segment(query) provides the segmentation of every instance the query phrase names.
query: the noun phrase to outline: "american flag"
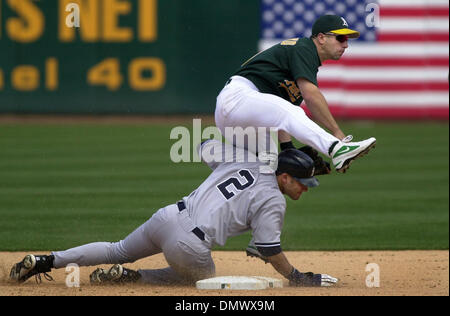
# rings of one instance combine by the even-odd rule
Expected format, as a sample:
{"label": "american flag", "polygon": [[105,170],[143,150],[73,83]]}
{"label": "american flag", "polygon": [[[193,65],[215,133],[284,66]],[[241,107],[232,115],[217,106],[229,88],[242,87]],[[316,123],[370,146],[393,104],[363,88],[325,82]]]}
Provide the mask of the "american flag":
{"label": "american flag", "polygon": [[310,37],[313,23],[317,17],[326,14],[335,14],[344,17],[352,29],[358,30],[362,35],[358,40],[349,40],[349,47],[340,61],[328,61],[319,69],[318,78],[319,87],[325,96],[334,115],[339,117],[368,118],[426,118],[449,119],[449,0],[265,0],[261,0],[261,37],[259,48],[263,50],[287,38]]}

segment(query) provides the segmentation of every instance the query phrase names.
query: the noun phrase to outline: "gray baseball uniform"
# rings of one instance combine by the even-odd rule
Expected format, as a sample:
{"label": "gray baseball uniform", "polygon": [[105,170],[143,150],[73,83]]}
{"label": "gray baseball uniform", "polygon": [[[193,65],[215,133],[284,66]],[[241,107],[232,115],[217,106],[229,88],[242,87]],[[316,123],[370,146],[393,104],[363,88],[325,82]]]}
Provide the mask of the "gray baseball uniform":
{"label": "gray baseball uniform", "polygon": [[[162,252],[170,266],[164,269],[148,270],[139,270],[143,282],[154,284],[176,283],[210,277],[215,274],[215,267],[211,255],[211,248],[215,245],[225,245],[227,238],[252,230],[254,243],[264,255],[272,255],[281,252],[280,238],[286,206],[286,200],[280,191],[274,174],[260,173],[261,163],[249,153],[217,141],[207,141],[200,146],[202,160],[214,170],[196,190],[179,202],[165,207],[156,212],[152,217],[123,240],[116,243],[101,242],[89,244],[64,251],[51,253],[55,256],[54,264],[55,268],[61,268],[71,263],[75,263],[81,266],[87,266],[103,264],[127,263]],[[245,155],[245,161],[241,162]]]}

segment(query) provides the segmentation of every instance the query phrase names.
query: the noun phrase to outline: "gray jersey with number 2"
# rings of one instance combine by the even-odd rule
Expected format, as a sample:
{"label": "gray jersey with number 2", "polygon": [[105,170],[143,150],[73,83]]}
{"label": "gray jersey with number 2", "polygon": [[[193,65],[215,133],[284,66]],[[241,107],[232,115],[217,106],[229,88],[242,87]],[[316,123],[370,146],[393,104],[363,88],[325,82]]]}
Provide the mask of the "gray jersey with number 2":
{"label": "gray jersey with number 2", "polygon": [[225,245],[227,238],[241,234],[249,230],[253,230],[253,239],[257,247],[270,248],[280,248],[280,238],[286,207],[286,200],[280,191],[274,174],[260,174],[259,169],[262,164],[250,153],[215,140],[210,140],[201,145],[199,154],[202,159],[213,171],[209,177],[193,192],[189,196],[184,198],[190,216],[198,227],[208,235],[213,245]]}

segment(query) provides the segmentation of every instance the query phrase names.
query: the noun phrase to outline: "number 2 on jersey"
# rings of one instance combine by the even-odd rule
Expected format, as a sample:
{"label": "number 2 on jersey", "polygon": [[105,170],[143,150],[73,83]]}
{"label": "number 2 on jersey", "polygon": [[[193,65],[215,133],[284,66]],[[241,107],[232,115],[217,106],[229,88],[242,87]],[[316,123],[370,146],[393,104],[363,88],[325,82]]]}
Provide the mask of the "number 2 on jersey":
{"label": "number 2 on jersey", "polygon": [[241,180],[246,181],[242,183],[238,178],[234,177],[232,177],[221,183],[217,185],[217,187],[224,197],[228,200],[235,196],[235,192],[229,190],[229,187],[232,186],[234,187],[236,191],[241,191],[249,187],[254,184],[255,180],[255,179],[251,173],[247,170],[243,169],[238,172],[241,178]]}

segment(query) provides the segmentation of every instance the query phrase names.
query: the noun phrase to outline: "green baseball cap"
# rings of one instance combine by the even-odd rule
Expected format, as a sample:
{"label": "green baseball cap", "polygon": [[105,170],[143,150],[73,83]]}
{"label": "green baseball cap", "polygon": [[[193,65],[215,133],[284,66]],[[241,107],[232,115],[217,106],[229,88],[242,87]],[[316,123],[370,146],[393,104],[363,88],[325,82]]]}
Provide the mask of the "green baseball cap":
{"label": "green baseball cap", "polygon": [[348,24],[345,19],[339,16],[335,15],[325,15],[318,18],[315,22],[312,29],[312,36],[316,36],[320,33],[333,33],[339,35],[345,35],[351,38],[358,38],[361,34],[357,31],[353,30],[348,27]]}

